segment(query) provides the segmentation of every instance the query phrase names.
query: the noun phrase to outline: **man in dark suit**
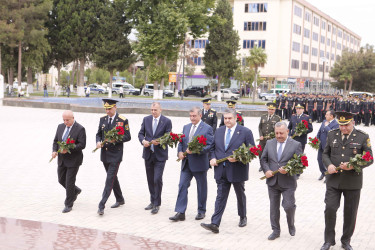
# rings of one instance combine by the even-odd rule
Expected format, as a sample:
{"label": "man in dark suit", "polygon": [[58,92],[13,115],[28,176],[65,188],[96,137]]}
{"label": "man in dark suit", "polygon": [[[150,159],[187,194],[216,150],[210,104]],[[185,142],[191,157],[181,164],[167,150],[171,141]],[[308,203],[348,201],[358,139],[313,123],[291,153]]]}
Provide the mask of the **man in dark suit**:
{"label": "man in dark suit", "polygon": [[150,195],[150,204],[144,210],[151,210],[152,215],[158,213],[161,203],[161,195],[163,184],[163,173],[166,161],[168,158],[168,146],[164,150],[156,140],[172,130],[172,125],[171,120],[161,114],[162,111],[160,102],[153,102],[151,106],[151,115],[144,118],[138,136],[139,140],[144,147],[142,156],[145,161],[147,179]]}
{"label": "man in dark suit", "polygon": [[[351,238],[354,232],[363,179],[363,171],[359,172],[354,171],[352,166],[348,166],[349,160],[357,154],[361,154],[368,151],[372,155],[371,143],[368,134],[354,127],[353,114],[345,112],[336,112],[337,118],[339,125],[339,129],[332,130],[328,133],[327,144],[323,153],[323,161],[327,168],[329,173],[326,177],[326,188],[325,201],[326,205],[325,212],[325,222],[324,243],[320,250],[326,250],[335,245],[335,233],[336,217],[337,209],[340,207],[341,193],[344,197],[344,215],[343,234],[341,238],[342,248],[349,250],[353,249],[350,244]],[[371,161],[361,168],[371,165],[374,161]],[[341,169],[337,171],[335,167],[340,167]]]}
{"label": "man in dark suit", "polygon": [[[207,194],[207,171],[209,167],[209,154],[213,141],[213,132],[212,127],[201,121],[202,111],[199,107],[195,107],[190,110],[190,117],[191,123],[184,126],[183,131],[184,137],[178,146],[178,158],[182,161],[178,195],[175,208],[176,214],[168,219],[175,221],[181,221],[185,220],[185,212],[187,207],[188,191],[192,178],[194,177],[197,183],[198,203],[198,212],[195,218],[197,221],[205,218]],[[192,153],[188,148],[188,144],[194,137],[202,134],[207,140],[205,146],[200,154]],[[186,157],[184,156],[183,152],[187,153]]]}
{"label": "man in dark suit", "polygon": [[202,100],[203,104],[202,115],[202,121],[206,123],[212,127],[213,129],[213,133],[215,133],[217,126],[217,115],[216,110],[211,108],[211,98],[207,98],[207,99]]}
{"label": "man in dark suit", "polygon": [[[105,110],[107,114],[100,119],[98,130],[96,136],[97,148],[101,148],[101,160],[107,173],[104,190],[102,195],[102,199],[99,204],[98,214],[103,216],[106,201],[107,201],[113,188],[116,199],[116,203],[110,207],[112,208],[116,208],[125,203],[117,176],[118,171],[123,155],[123,143],[131,140],[131,133],[130,135],[128,120],[124,116],[117,114],[116,100],[108,99],[103,99]],[[123,127],[124,131],[124,135],[122,141],[110,141],[112,142],[105,141],[105,133],[118,126]],[[101,142],[105,142],[103,146]]]}
{"label": "man in dark suit", "polygon": [[[76,177],[80,165],[82,164],[83,158],[82,150],[86,147],[86,135],[85,128],[81,125],[75,121],[74,116],[72,111],[67,110],[63,112],[63,119],[64,123],[60,124],[57,129],[55,137],[53,143],[53,150],[52,157],[54,158],[58,155],[58,180],[61,185],[66,189],[65,207],[62,212],[65,213],[72,211],[73,204],[77,197],[81,193],[81,189],[75,185]],[[70,155],[65,149],[61,152],[57,153],[59,146],[57,142],[60,141],[60,142],[67,141],[68,138],[75,141],[75,148],[70,150]]]}
{"label": "man in dark suit", "polygon": [[[283,197],[282,205],[286,213],[289,232],[291,236],[295,236],[296,230],[294,223],[296,206],[295,203],[295,192],[297,185],[296,176],[290,176],[283,168],[295,153],[298,155],[303,153],[301,143],[294,140],[288,137],[288,129],[285,122],[278,122],[275,126],[275,132],[276,138],[268,141],[261,157],[261,166],[267,178],[268,191],[270,202],[270,215],[271,225],[273,232],[268,238],[270,240],[274,240],[280,236],[280,202],[281,194]],[[274,175],[273,176],[272,172],[278,170],[280,172]]]}
{"label": "man in dark suit", "polygon": [[293,139],[301,143],[302,147],[302,151],[304,151],[306,143],[307,143],[307,134],[312,132],[313,131],[312,120],[309,116],[303,113],[304,111],[304,106],[303,104],[299,104],[295,106],[296,110],[296,114],[292,115],[291,119],[288,126],[289,132],[289,136],[293,136],[295,134],[297,126],[300,123],[304,120],[308,122],[308,129],[307,133],[300,136],[295,136]]}
{"label": "man in dark suit", "polygon": [[248,181],[249,164],[244,164],[233,158],[228,158],[228,161],[217,164],[217,159],[221,159],[230,156],[234,150],[237,150],[244,142],[247,146],[256,144],[254,142],[252,131],[236,123],[236,115],[235,110],[227,109],[224,114],[224,118],[225,126],[220,127],[215,134],[214,143],[211,149],[210,159],[210,163],[214,168],[215,173],[214,175],[217,185],[217,193],[215,205],[215,211],[211,219],[211,224],[201,223],[202,227],[215,233],[219,233],[219,228],[222,216],[224,212],[232,183],[237,197],[238,210],[238,214],[240,217],[239,227],[243,227],[247,225],[246,208],[245,181]]}
{"label": "man in dark suit", "polygon": [[[244,119],[241,112],[236,110],[236,101],[232,100],[228,100],[227,102],[226,100],[227,106],[230,110],[231,109],[235,110],[236,114],[236,120],[238,125],[244,126]],[[221,121],[219,128],[220,127],[225,125],[224,122],[224,117],[222,114]]]}
{"label": "man in dark suit", "polygon": [[336,113],[335,115],[335,111],[331,110],[327,111],[325,116],[326,120],[323,121],[319,130],[316,137],[320,140],[320,144],[319,146],[317,158],[319,166],[321,173],[319,180],[322,180],[325,176],[325,174],[324,174],[327,170],[323,163],[322,159],[322,155],[325,147],[328,133],[330,130],[339,128],[339,125],[335,119]]}

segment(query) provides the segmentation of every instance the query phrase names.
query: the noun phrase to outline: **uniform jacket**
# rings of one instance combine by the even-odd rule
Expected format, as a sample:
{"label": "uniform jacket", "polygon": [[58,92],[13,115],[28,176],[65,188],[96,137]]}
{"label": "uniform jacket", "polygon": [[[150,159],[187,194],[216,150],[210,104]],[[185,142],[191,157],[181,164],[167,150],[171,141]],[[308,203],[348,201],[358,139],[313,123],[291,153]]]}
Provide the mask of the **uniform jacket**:
{"label": "uniform jacket", "polygon": [[128,120],[123,116],[116,113],[111,125],[108,124],[109,118],[107,115],[100,118],[98,130],[96,136],[96,142],[100,142],[104,141],[105,137],[104,131],[106,132],[117,126],[122,126],[125,132],[124,135],[123,140],[114,144],[109,142],[105,143],[101,150],[101,161],[105,163],[118,163],[122,161],[123,153],[123,143],[131,140],[131,136],[129,128]]}
{"label": "uniform jacket", "polygon": [[[240,147],[244,142],[247,146],[251,145],[255,145],[253,136],[252,131],[245,127],[238,125],[237,124],[236,129],[233,133],[229,144],[227,150],[225,150],[225,136],[226,126],[222,126],[216,131],[214,140],[214,144],[211,150],[210,158],[213,159],[214,158],[218,160],[232,155],[232,152]],[[226,171],[226,175],[229,182],[242,182],[248,180],[249,164],[244,164],[240,162],[233,162],[226,161],[221,163],[214,167],[215,175],[214,173],[214,177],[217,181],[222,177],[223,171]]]}
{"label": "uniform jacket", "polygon": [[[240,111],[236,111],[237,120],[237,124],[243,126],[244,126],[244,120],[242,115]],[[225,126],[224,121],[224,115],[222,115],[221,120],[221,122],[219,127],[224,126]]]}
{"label": "uniform jacket", "polygon": [[217,126],[217,115],[216,110],[212,109],[209,109],[204,115],[204,109],[202,109],[202,121],[206,123],[212,127],[213,129],[213,133],[215,133]]}
{"label": "uniform jacket", "polygon": [[[209,154],[213,141],[213,131],[212,127],[202,121],[201,121],[199,125],[196,129],[193,137],[200,135],[202,135],[207,138],[206,145],[200,154],[187,154],[186,158],[183,159],[181,165],[181,171],[185,166],[187,159],[189,163],[189,168],[192,172],[196,172],[207,171],[209,167]],[[182,140],[178,145],[178,152],[184,152],[187,150],[190,131],[192,126],[192,122],[183,127],[183,134],[186,136]]]}
{"label": "uniform jacket", "polygon": [[[85,128],[81,125],[79,123],[75,122],[70,130],[69,134],[69,138],[75,140],[76,147],[70,150],[71,154],[68,153],[64,154],[58,153],[58,166],[61,166],[63,163],[67,167],[79,167],[82,163],[83,159],[83,155],[82,151],[86,145],[86,135]],[[53,152],[57,152],[59,148],[58,141],[62,141],[63,134],[66,127],[64,123],[59,124],[57,129],[53,143]]]}
{"label": "uniform jacket", "polygon": [[[172,124],[170,119],[162,115],[161,114],[154,136],[153,133],[153,129],[152,129],[154,117],[151,115],[144,117],[140,130],[138,134],[138,138],[142,145],[143,146],[142,141],[145,140],[150,142],[155,139],[162,137],[166,133],[170,133],[172,129]],[[166,161],[168,158],[168,145],[165,150],[159,145],[154,146],[154,151],[157,161]],[[151,147],[143,147],[143,155],[142,154],[143,159],[148,160],[152,154]]]}
{"label": "uniform jacket", "polygon": [[[294,154],[302,154],[302,148],[301,143],[288,137],[281,156],[280,161],[278,161],[277,152],[278,148],[277,147],[277,142],[276,138],[271,140],[267,141],[265,148],[264,148],[260,162],[262,170],[265,174],[268,170],[275,171],[282,167],[286,165],[288,161],[292,158]],[[296,176],[297,175],[291,176],[287,173],[287,174],[278,173],[272,177],[267,179],[266,183],[270,186],[274,186],[276,183],[280,185],[280,187],[286,188],[290,188],[297,187]]]}
{"label": "uniform jacket", "polygon": [[328,133],[330,130],[339,128],[339,125],[335,118],[327,125],[329,126],[325,126],[325,124],[326,120],[323,121],[319,130],[317,134],[317,137],[320,141],[320,149],[324,150],[325,146],[326,146],[326,142]]}
{"label": "uniform jacket", "polygon": [[[326,167],[332,164],[337,168],[341,162],[349,162],[349,159],[357,154],[362,154],[363,151],[367,152],[368,150],[372,154],[371,146],[369,136],[368,134],[360,130],[354,128],[352,132],[344,144],[342,140],[342,135],[340,129],[331,130],[328,134],[327,143],[322,156],[323,162]],[[331,174],[326,176],[327,186],[333,187],[337,189],[345,189],[354,190],[362,188],[363,176],[363,172],[358,173],[353,170],[346,171],[342,170],[335,174]],[[366,166],[372,165],[373,161],[367,164]]]}
{"label": "uniform jacket", "polygon": [[310,134],[313,130],[312,122],[309,116],[305,114],[303,114],[299,117],[296,115],[292,115],[291,119],[288,126],[289,132],[289,136],[290,136],[294,135],[297,124],[304,120],[308,122],[308,129],[307,134],[305,134],[301,136],[298,136],[294,137],[294,140],[301,142],[302,144],[306,144],[307,142],[307,135],[309,132]]}

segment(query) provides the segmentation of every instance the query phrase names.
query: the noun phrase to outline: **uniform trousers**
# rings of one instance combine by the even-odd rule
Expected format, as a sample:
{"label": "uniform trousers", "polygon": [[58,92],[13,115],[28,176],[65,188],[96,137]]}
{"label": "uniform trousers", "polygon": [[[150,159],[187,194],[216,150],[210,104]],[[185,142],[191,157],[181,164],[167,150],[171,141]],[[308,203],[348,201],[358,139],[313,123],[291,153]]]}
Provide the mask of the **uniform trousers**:
{"label": "uniform trousers", "polygon": [[295,209],[296,211],[295,198],[295,193],[296,187],[290,188],[285,188],[281,187],[277,182],[274,186],[268,186],[268,190],[270,202],[270,214],[271,228],[276,234],[280,234],[281,229],[280,228],[280,205],[281,195],[283,196],[282,205],[286,213],[288,226],[290,230],[294,227]]}
{"label": "uniform trousers", "polygon": [[145,161],[145,165],[147,178],[148,186],[150,194],[150,202],[155,206],[160,206],[161,204],[161,196],[163,184],[163,179],[162,181],[163,173],[166,161],[158,161],[156,158],[155,153],[151,153],[151,155],[149,159]]}
{"label": "uniform trousers", "polygon": [[244,182],[232,182],[234,183],[229,182],[227,178],[225,168],[222,177],[218,180],[216,180],[217,186],[217,195],[215,203],[215,211],[211,219],[211,223],[219,226],[221,222],[221,219],[225,209],[231,186],[233,184],[234,189],[237,197],[237,204],[238,214],[241,218],[246,216],[246,203],[245,186]]}
{"label": "uniform trousers", "polygon": [[75,185],[76,178],[77,172],[78,174],[79,167],[67,167],[63,164],[57,168],[58,178],[59,183],[66,189],[66,198],[64,204],[68,207],[72,207],[77,195],[81,190],[80,188]]}
{"label": "uniform trousers", "polygon": [[322,155],[324,151],[324,149],[323,149],[320,147],[319,146],[317,158],[319,166],[319,169],[322,175],[324,175],[324,174],[327,170],[322,160]]}
{"label": "uniform trousers", "polygon": [[369,126],[370,124],[371,113],[367,112],[365,112],[364,115],[364,120],[365,126]]}
{"label": "uniform trousers", "polygon": [[103,209],[105,208],[105,204],[107,201],[111,193],[112,189],[113,189],[116,200],[116,202],[124,202],[124,199],[117,176],[118,171],[120,164],[120,162],[114,163],[104,163],[103,161],[103,164],[107,173],[104,190],[102,195],[102,199],[99,204],[99,209]]}
{"label": "uniform trousers", "polygon": [[323,121],[323,113],[322,109],[324,109],[322,107],[318,107],[317,110],[317,119],[319,123]]}
{"label": "uniform trousers", "polygon": [[178,195],[175,208],[175,212],[181,213],[185,213],[187,208],[188,198],[188,189],[190,186],[191,181],[194,176],[197,185],[198,207],[198,213],[205,214],[206,210],[207,192],[207,171],[192,172],[188,166],[189,162],[187,161],[180,175],[179,188]]}
{"label": "uniform trousers", "polygon": [[350,243],[351,238],[354,232],[355,227],[358,208],[360,197],[361,189],[353,190],[348,190],[338,189],[331,187],[327,186],[325,198],[326,207],[325,210],[325,230],[324,234],[325,242],[335,244],[335,236],[336,214],[338,209],[340,205],[341,195],[342,193],[344,197],[344,213],[343,234],[341,238],[341,243]]}

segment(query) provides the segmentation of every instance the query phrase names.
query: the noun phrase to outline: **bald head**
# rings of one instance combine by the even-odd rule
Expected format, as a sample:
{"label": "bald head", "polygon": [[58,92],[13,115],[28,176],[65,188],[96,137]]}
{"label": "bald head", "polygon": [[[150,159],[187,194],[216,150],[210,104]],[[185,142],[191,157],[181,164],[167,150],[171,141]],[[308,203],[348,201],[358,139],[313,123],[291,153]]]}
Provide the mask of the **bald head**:
{"label": "bald head", "polygon": [[62,116],[63,118],[64,123],[67,127],[71,127],[73,125],[74,121],[74,116],[72,111],[68,110],[64,111]]}

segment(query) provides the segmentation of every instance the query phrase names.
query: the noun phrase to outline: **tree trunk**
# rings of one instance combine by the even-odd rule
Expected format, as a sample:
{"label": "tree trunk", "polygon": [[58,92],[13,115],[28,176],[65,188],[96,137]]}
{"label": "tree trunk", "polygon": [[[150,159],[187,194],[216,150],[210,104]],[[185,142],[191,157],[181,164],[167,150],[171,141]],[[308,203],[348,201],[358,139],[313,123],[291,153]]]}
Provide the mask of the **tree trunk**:
{"label": "tree trunk", "polygon": [[17,75],[18,85],[21,86],[22,78],[22,45],[21,41],[19,41],[18,50],[18,71]]}
{"label": "tree trunk", "polygon": [[9,76],[8,81],[10,86],[11,85],[13,88],[14,76],[14,70],[12,66],[9,68]]}
{"label": "tree trunk", "polygon": [[352,86],[352,81],[353,83],[352,77],[349,82],[349,87],[348,92],[351,92]]}
{"label": "tree trunk", "polygon": [[217,85],[218,83],[217,93],[218,93],[217,95],[217,99],[220,103],[221,101],[221,78],[222,77],[218,76],[218,81]]}
{"label": "tree trunk", "polygon": [[344,82],[344,94],[346,94],[347,90],[347,81],[349,80],[345,79]]}
{"label": "tree trunk", "polygon": [[[29,93],[33,93],[33,87],[32,83],[33,77],[33,72],[31,67],[27,67],[27,78],[26,93],[26,97],[29,97]],[[29,92],[29,88],[31,88],[30,90]]]}
{"label": "tree trunk", "polygon": [[71,91],[72,92],[74,92],[74,80],[76,68],[77,65],[75,60],[73,61],[72,74],[70,80],[69,78],[69,83]]}
{"label": "tree trunk", "polygon": [[253,103],[255,102],[255,98],[257,91],[257,79],[258,71],[258,67],[255,67],[255,77],[253,87],[253,95],[252,99]]}
{"label": "tree trunk", "polygon": [[57,74],[58,72],[57,79],[58,85],[61,86],[60,71],[61,73],[61,63],[59,60],[57,63]]}
{"label": "tree trunk", "polygon": [[109,86],[108,94],[108,98],[112,98],[112,85],[113,75],[113,71],[108,72],[110,73]]}
{"label": "tree trunk", "polygon": [[80,96],[85,96],[84,89],[84,72],[85,58],[83,57],[79,59],[80,68],[79,77],[79,83],[77,87],[77,95]]}

